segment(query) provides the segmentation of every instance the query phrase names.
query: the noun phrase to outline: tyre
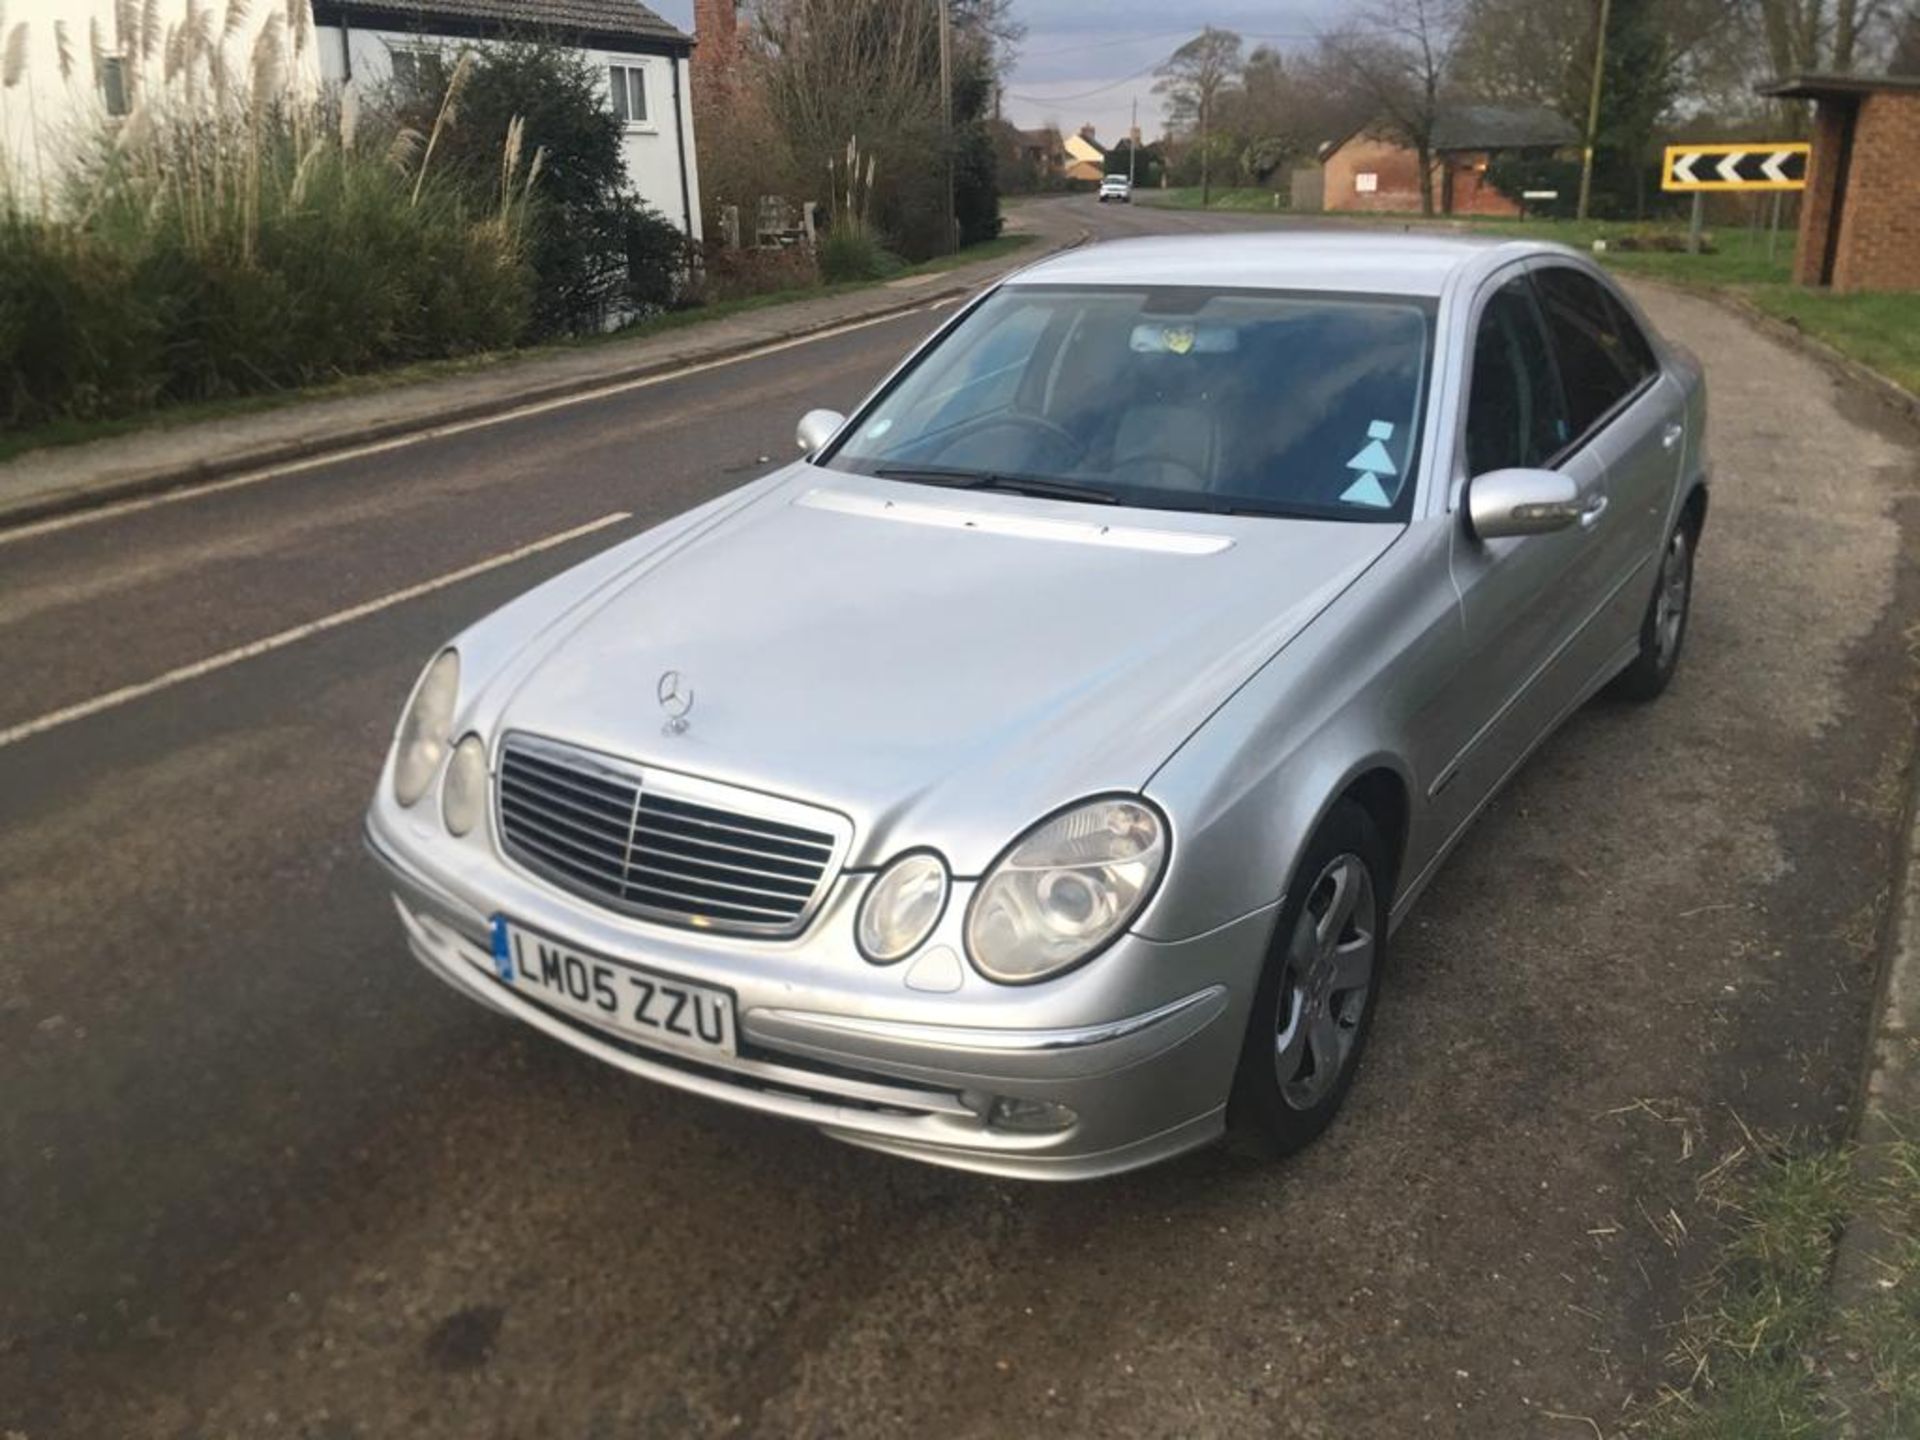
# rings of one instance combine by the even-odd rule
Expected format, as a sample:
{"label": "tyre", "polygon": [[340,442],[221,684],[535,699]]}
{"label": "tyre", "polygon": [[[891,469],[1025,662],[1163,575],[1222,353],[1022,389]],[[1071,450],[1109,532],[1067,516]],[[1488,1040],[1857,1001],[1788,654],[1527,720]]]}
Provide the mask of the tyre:
{"label": "tyre", "polygon": [[1230,1110],[1234,1128],[1279,1155],[1291,1154],[1315,1139],[1333,1119],[1350,1088],[1370,1030],[1385,957],[1392,882],[1390,854],[1375,824],[1362,806],[1343,800],[1330,812],[1302,855],[1295,884],[1280,912],[1240,1058]]}
{"label": "tyre", "polygon": [[1686,634],[1692,591],[1693,563],[1698,531],[1684,516],[1670,536],[1662,554],[1660,570],[1642,623],[1637,656],[1612,683],[1611,694],[1632,702],[1649,702],[1665,691],[1677,668]]}

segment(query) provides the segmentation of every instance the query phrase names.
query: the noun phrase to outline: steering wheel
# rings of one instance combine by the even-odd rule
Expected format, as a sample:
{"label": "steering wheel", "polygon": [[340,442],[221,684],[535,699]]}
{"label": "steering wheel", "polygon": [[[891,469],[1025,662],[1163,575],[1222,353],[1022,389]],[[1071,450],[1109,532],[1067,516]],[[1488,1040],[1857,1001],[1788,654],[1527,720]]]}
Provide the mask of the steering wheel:
{"label": "steering wheel", "polygon": [[[1086,449],[1078,439],[1060,425],[1038,416],[1008,411],[964,427],[932,457],[940,463],[952,464],[970,461],[986,468],[1010,468],[1026,472],[1055,473],[1072,469]],[[1043,460],[1037,463],[1023,457],[1018,464],[1008,465],[1004,459],[996,458],[993,451],[1011,448],[993,445],[992,438],[997,432],[1004,432],[1011,437],[1021,433],[1038,437]]]}

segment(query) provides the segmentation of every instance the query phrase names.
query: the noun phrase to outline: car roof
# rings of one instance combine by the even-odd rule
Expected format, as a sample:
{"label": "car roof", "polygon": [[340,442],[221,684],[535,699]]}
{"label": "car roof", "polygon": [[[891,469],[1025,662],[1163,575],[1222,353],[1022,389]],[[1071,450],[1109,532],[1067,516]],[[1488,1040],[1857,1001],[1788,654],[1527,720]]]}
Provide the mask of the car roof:
{"label": "car roof", "polygon": [[1084,246],[1046,259],[1010,278],[1009,284],[1133,285],[1340,291],[1437,297],[1456,273],[1477,262],[1530,254],[1569,256],[1564,247],[1508,238],[1417,232],[1384,233],[1317,225],[1311,229],[1129,239]]}

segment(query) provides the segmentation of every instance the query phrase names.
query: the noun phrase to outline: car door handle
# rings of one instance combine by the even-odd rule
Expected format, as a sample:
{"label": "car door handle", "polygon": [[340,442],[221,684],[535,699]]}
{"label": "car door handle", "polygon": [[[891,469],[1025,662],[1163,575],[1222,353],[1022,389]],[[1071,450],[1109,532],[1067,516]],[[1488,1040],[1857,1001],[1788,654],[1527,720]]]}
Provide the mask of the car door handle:
{"label": "car door handle", "polygon": [[1609,497],[1605,495],[1598,495],[1591,498],[1583,508],[1579,516],[1579,522],[1583,529],[1591,529],[1599,522],[1609,505]]}
{"label": "car door handle", "polygon": [[1679,444],[1684,435],[1684,426],[1676,422],[1670,422],[1664,427],[1661,437],[1661,443],[1665,449],[1672,450]]}

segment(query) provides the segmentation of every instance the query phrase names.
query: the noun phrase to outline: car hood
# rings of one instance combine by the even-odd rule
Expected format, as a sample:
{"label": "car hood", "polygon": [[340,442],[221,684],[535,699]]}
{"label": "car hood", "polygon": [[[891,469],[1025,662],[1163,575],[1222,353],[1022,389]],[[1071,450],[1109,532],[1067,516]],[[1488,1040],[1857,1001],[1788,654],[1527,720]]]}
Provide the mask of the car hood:
{"label": "car hood", "polygon": [[[1096,792],[1138,789],[1212,711],[1392,544],[1402,527],[1120,509],[887,482],[799,464],[693,537],[642,555],[537,641],[495,714],[495,730],[524,732],[840,810],[855,823],[854,865],[873,864],[910,845],[939,847],[961,876],[980,872],[1017,832],[1057,806]],[[669,670],[693,698],[684,731],[669,734],[657,690]]]}

